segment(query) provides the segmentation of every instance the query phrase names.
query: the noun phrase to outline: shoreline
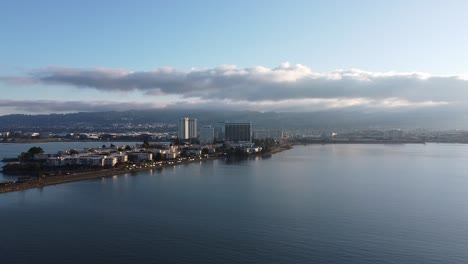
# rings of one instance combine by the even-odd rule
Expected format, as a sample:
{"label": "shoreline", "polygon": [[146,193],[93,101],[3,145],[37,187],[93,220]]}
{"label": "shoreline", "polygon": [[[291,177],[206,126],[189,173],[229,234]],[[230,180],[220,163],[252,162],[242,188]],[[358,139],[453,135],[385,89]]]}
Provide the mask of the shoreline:
{"label": "shoreline", "polygon": [[379,144],[386,145],[390,145],[417,144],[437,143],[458,144],[466,144],[468,143],[458,142],[439,142],[417,141],[311,141],[309,142],[291,142],[288,144],[295,145],[328,145],[337,144],[335,145],[341,144],[345,145],[350,144],[374,144],[378,145]]}
{"label": "shoreline", "polygon": [[[120,176],[129,173],[146,171],[160,169],[167,167],[206,161],[215,160],[226,158],[225,156],[213,156],[215,157],[197,158],[192,160],[176,161],[168,161],[154,166],[148,165],[144,167],[131,169],[119,168],[102,169],[94,171],[79,172],[66,175],[65,174],[61,175],[49,176],[45,178],[30,179],[23,182],[6,185],[0,185],[0,194],[19,191],[36,188],[79,181],[95,179],[107,177]],[[260,153],[249,157],[257,157],[259,156],[264,157],[287,150],[291,149],[293,145],[282,145],[266,153]]]}
{"label": "shoreline", "polygon": [[78,142],[84,142],[82,143],[91,142],[101,142],[105,143],[122,142],[141,142],[141,140],[139,139],[122,139],[106,140],[102,140],[96,139],[98,140],[88,139],[84,140],[74,139],[57,139],[53,138],[55,139],[17,139],[10,141],[0,141],[0,143],[9,144],[32,144],[53,143],[58,143],[65,142],[63,143]]}
{"label": "shoreline", "polygon": [[[435,141],[413,140],[394,140],[396,141],[388,140],[376,141],[368,140],[370,141],[347,140],[326,140],[310,141],[300,142],[292,140],[287,143],[293,145],[326,144],[421,144],[434,143],[457,144],[468,144],[468,140],[466,141]],[[68,139],[56,140],[58,139],[37,140],[25,139],[27,140],[5,141],[0,141],[0,143],[7,144],[32,144],[55,143],[102,143],[125,142],[131,143],[136,142],[141,142],[141,139],[115,139],[111,141],[109,140],[92,140],[90,139],[86,140]]]}
{"label": "shoreline", "polygon": [[[378,141],[372,140],[364,141],[356,140],[314,140],[306,141],[302,142],[293,140],[289,140],[287,144],[294,145],[324,144],[418,144],[435,143],[458,144],[468,144],[468,139],[467,141],[461,140],[447,141],[405,140],[382,140]],[[16,139],[13,141],[0,141],[0,143],[9,144],[31,144],[54,143],[72,143],[84,143],[89,142],[102,143],[125,142],[141,142],[141,139],[115,139],[111,140],[89,139],[82,140],[78,139],[56,138],[46,138],[44,139]]]}
{"label": "shoreline", "polygon": [[41,178],[33,179],[17,184],[6,186],[0,186],[0,194],[5,193],[19,191],[36,188],[41,188],[47,186],[73,182],[94,179],[107,177],[120,176],[129,173],[147,171],[154,169],[158,169],[166,167],[175,166],[184,164],[188,164],[196,162],[206,161],[218,159],[217,157],[213,158],[208,158],[182,162],[173,164],[167,163],[156,166],[147,166],[142,168],[138,168],[127,170],[128,169],[119,168],[103,169],[95,171],[89,171],[83,172],[73,173],[69,175],[60,175],[50,176],[45,178]]}

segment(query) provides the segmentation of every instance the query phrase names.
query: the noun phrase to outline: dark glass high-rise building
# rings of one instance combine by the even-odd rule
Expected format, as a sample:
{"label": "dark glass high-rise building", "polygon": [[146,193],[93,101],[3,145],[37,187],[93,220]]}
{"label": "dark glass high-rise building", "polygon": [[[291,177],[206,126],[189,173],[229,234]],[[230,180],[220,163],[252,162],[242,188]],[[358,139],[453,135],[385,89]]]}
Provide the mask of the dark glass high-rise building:
{"label": "dark glass high-rise building", "polygon": [[226,142],[251,142],[252,140],[252,124],[249,122],[235,122],[237,123],[226,122],[225,125],[225,133],[224,138]]}

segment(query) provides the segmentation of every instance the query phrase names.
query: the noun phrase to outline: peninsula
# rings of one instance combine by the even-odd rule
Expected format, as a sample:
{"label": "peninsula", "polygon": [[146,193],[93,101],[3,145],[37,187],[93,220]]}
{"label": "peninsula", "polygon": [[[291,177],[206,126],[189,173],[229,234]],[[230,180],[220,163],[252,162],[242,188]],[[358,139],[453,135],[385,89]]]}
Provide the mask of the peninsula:
{"label": "peninsula", "polygon": [[119,147],[113,146],[109,148],[62,151],[56,154],[43,154],[40,148],[33,147],[27,152],[22,153],[17,160],[8,159],[3,161],[9,162],[4,168],[4,173],[16,174],[21,176],[15,181],[0,183],[0,193],[11,192],[77,181],[108,177],[149,170],[159,170],[165,167],[218,159],[246,158],[255,157],[263,157],[292,148],[289,144],[277,144],[260,147],[255,147],[244,145],[237,146],[224,144],[212,149],[193,146],[180,148],[171,144],[165,143],[154,144],[146,142],[135,147],[123,146]]}

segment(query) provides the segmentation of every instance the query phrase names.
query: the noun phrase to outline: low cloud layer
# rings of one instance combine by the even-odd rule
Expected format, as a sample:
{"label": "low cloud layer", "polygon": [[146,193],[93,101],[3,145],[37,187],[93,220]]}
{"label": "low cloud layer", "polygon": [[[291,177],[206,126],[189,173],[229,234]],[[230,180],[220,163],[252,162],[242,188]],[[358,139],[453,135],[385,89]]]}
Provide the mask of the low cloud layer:
{"label": "low cloud layer", "polygon": [[141,110],[161,108],[165,107],[167,105],[158,105],[150,103],[117,102],[109,101],[68,101],[46,100],[0,100],[0,109],[10,109],[11,112],[16,113],[56,113],[79,112],[86,112],[113,111],[120,110],[118,111],[133,110]]}
{"label": "low cloud layer", "polygon": [[261,100],[276,100],[306,98],[322,98],[355,97],[378,98],[396,97],[419,101],[424,100],[451,100],[460,96],[468,98],[468,80],[462,76],[432,76],[426,73],[370,72],[358,70],[342,70],[326,73],[318,73],[303,65],[291,65],[287,63],[273,69],[260,66],[251,68],[240,68],[228,65],[210,69],[194,69],[187,71],[181,71],[171,68],[160,68],[153,71],[133,72],[123,70],[101,69],[49,68],[30,72],[28,76],[10,77],[3,77],[4,81],[23,83],[35,83],[65,85],[90,88],[107,91],[117,91],[138,90],[153,93],[175,94],[187,97],[198,97],[206,99],[226,99],[256,101]]}
{"label": "low cloud layer", "polygon": [[339,109],[343,108],[368,111],[379,110],[396,111],[447,105],[447,103],[423,102],[419,103],[415,103],[393,98],[382,100],[374,100],[363,98],[356,98],[354,99],[301,99],[272,101],[268,100],[255,102],[245,101],[221,100],[185,99],[178,100],[162,104],[143,102],[90,101],[69,101],[47,100],[0,100],[0,114],[17,113],[58,113],[81,112],[115,111],[138,110],[165,109],[198,110],[207,109],[218,110],[230,110],[234,111],[239,110],[266,111],[291,112],[308,112]]}
{"label": "low cloud layer", "polygon": [[[325,73],[316,72],[307,66],[285,63],[275,68],[262,67],[240,68],[230,65],[226,65],[210,69],[193,69],[186,71],[169,68],[161,68],[151,71],[132,72],[126,70],[104,69],[85,69],[54,67],[32,71],[23,76],[0,76],[0,81],[13,85],[25,85],[38,84],[62,87],[69,86],[79,89],[92,89],[108,92],[138,91],[150,96],[167,95],[176,95],[182,99],[162,105],[156,105],[148,103],[134,103],[96,102],[91,107],[108,110],[171,107],[175,106],[196,108],[221,106],[229,108],[241,108],[264,111],[312,111],[333,108],[360,107],[386,109],[424,107],[431,107],[468,102],[468,79],[464,76],[434,76],[426,73],[412,72],[408,73],[394,72],[371,72],[359,70],[341,70]],[[37,101],[37,105],[50,108],[55,104],[54,110],[73,111],[73,109],[89,108],[89,102],[56,102]],[[4,107],[9,103],[0,100],[0,107]],[[16,104],[9,107],[20,107]]]}

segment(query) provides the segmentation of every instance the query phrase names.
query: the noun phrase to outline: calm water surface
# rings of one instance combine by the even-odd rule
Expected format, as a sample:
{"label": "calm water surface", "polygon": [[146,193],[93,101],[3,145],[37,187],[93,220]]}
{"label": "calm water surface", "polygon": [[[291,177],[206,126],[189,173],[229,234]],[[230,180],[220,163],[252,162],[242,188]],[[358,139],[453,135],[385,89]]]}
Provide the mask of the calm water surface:
{"label": "calm water surface", "polygon": [[297,146],[291,150],[274,155],[270,158],[229,163],[220,160],[179,166],[156,171],[60,185],[0,195],[0,256],[3,263],[466,263],[468,256],[468,145],[444,144],[421,145],[335,145]]}

